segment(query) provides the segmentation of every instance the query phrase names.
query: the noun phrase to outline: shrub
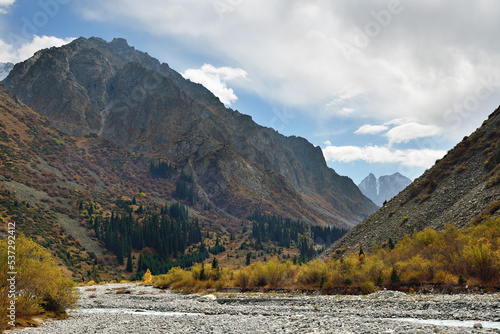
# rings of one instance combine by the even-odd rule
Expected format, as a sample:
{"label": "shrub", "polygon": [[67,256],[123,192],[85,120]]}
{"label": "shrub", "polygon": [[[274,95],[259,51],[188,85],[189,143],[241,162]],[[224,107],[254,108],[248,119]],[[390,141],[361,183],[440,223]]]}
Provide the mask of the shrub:
{"label": "shrub", "polygon": [[366,281],[368,282],[364,282],[361,286],[361,289],[363,293],[367,295],[374,292],[378,290],[378,289],[375,284],[371,281]]}
{"label": "shrub", "polygon": [[170,269],[167,273],[163,275],[155,276],[153,282],[155,287],[162,288],[167,288],[171,287],[175,289],[179,289],[188,285],[189,282],[192,281],[192,273],[184,270],[179,267],[175,267]]}
{"label": "shrub", "polygon": [[[77,293],[74,289],[74,283],[65,277],[49,252],[42,247],[20,233],[15,240],[15,257],[16,282],[15,286],[17,295],[16,304],[16,322],[22,319],[30,319],[31,317],[44,311],[52,311],[61,316],[65,314],[66,309],[72,308],[76,307]],[[8,327],[7,323],[8,319],[4,315],[7,305],[10,301],[6,295],[9,289],[7,278],[7,273],[11,271],[8,265],[8,259],[9,239],[0,240],[0,294],[2,295],[0,299],[0,326],[4,329]]]}
{"label": "shrub", "polygon": [[274,258],[267,262],[266,261],[265,269],[266,267],[268,283],[271,289],[276,289],[282,286],[284,279],[286,266],[278,261],[276,258]]}
{"label": "shrub", "polygon": [[475,242],[468,244],[464,250],[464,256],[467,266],[470,275],[479,278],[481,281],[486,282],[494,278],[498,271],[499,259],[497,254],[492,249],[492,245],[484,237]]}
{"label": "shrub", "polygon": [[322,275],[326,268],[326,264],[322,261],[318,260],[313,260],[301,266],[297,276],[298,282],[304,285],[312,285],[319,284],[321,280]]}
{"label": "shrub", "polygon": [[244,291],[245,290],[249,288],[250,282],[250,273],[249,269],[246,267],[238,270],[235,274],[235,285]]}
{"label": "shrub", "polygon": [[144,283],[145,284],[152,284],[152,275],[150,270],[148,268],[147,270],[142,279],[142,280]]}

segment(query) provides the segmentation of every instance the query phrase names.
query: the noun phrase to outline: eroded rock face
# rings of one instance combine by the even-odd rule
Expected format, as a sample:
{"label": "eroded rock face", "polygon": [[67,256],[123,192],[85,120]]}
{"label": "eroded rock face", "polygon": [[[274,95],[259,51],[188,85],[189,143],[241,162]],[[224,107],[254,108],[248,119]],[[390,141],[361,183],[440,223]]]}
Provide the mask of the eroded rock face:
{"label": "eroded rock face", "polygon": [[98,38],[80,38],[65,46],[40,51],[23,63],[17,64],[3,83],[24,102],[49,119],[59,130],[75,135],[96,134],[135,152],[153,157],[161,157],[177,165],[192,176],[201,193],[222,209],[237,216],[244,216],[255,209],[277,212],[318,223],[352,227],[376,209],[349,178],[340,176],[327,166],[321,151],[303,138],[282,136],[272,129],[259,126],[250,117],[225,107],[215,96],[202,86],[186,80],[166,64],[161,64],[154,58],[129,46],[124,39],[115,39],[110,43]]}

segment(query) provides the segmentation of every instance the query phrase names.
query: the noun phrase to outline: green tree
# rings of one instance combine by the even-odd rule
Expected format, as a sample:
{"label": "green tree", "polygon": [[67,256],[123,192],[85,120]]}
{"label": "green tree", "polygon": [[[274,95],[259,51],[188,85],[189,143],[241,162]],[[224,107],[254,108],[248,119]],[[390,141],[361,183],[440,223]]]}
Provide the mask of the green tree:
{"label": "green tree", "polygon": [[391,282],[394,284],[396,284],[400,282],[400,278],[395,268],[393,266],[392,272],[390,278],[391,278]]}
{"label": "green tree", "polygon": [[133,272],[133,265],[131,253],[130,252],[127,259],[127,263],[126,270],[128,272]]}

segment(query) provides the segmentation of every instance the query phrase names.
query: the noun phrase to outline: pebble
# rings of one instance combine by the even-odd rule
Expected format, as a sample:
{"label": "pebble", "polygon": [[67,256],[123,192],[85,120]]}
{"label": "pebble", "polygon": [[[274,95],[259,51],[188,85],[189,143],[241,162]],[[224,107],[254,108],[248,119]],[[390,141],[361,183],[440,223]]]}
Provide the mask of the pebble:
{"label": "pebble", "polygon": [[[135,333],[175,333],[182,334],[205,333],[317,333],[418,333],[422,334],[439,333],[498,333],[500,328],[487,328],[482,324],[500,317],[500,294],[482,295],[413,295],[392,291],[380,291],[367,296],[308,296],[301,294],[272,295],[257,293],[226,293],[202,295],[196,294],[186,295],[133,283],[117,283],[78,288],[80,295],[77,309],[72,311],[66,320],[46,321],[42,327],[21,329],[13,332],[27,334],[83,333],[108,334]],[[403,321],[402,318],[453,320],[466,320],[475,322],[467,327],[449,327]],[[118,309],[127,309],[131,312],[81,312],[85,309]],[[128,289],[130,294],[116,293]],[[157,312],[175,312],[170,314]]]}

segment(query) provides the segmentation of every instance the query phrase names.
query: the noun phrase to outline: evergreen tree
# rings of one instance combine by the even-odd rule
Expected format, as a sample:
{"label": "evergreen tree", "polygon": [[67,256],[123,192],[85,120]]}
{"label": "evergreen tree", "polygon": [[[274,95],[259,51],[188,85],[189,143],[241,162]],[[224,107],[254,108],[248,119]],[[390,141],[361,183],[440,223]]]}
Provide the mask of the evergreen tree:
{"label": "evergreen tree", "polygon": [[198,278],[202,281],[206,279],[204,264],[202,261],[201,265],[200,278]]}
{"label": "evergreen tree", "polygon": [[251,252],[248,252],[246,256],[246,264],[248,267],[251,263],[251,256],[252,256]]}
{"label": "evergreen tree", "polygon": [[388,243],[389,247],[391,250],[395,248],[395,245],[392,239],[393,238],[389,238],[389,242]]}
{"label": "evergreen tree", "polygon": [[398,274],[397,273],[396,268],[395,270],[394,266],[390,277],[391,278],[391,282],[394,284],[396,284],[400,282],[400,278]]}
{"label": "evergreen tree", "polygon": [[128,272],[133,272],[133,265],[131,253],[130,252],[127,259],[127,263],[126,270]]}

